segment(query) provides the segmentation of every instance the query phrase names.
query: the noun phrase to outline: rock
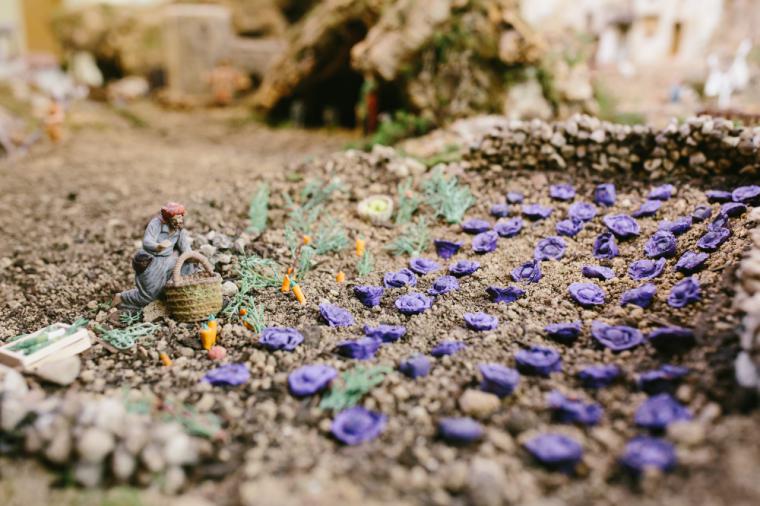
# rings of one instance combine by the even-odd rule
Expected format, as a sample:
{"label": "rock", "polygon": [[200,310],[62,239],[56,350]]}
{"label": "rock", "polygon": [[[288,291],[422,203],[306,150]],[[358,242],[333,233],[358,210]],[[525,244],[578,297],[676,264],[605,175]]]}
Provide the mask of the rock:
{"label": "rock", "polygon": [[118,435],[123,435],[125,430],[126,410],[124,404],[120,399],[114,398],[103,398],[98,403],[98,409],[95,415],[94,425],[103,430]]}
{"label": "rock", "polygon": [[164,449],[164,458],[168,465],[172,466],[188,465],[197,462],[198,458],[197,450],[191,437],[184,432],[180,432],[172,437],[167,443]]}
{"label": "rock", "polygon": [[545,98],[540,84],[536,78],[530,78],[525,81],[514,85],[510,87],[504,100],[502,109],[505,116],[513,120],[523,120],[536,118],[547,120],[551,118],[553,113],[551,106]]}
{"label": "rock", "polygon": [[180,466],[169,467],[165,474],[162,489],[165,494],[176,494],[181,489],[185,482],[185,473]]}
{"label": "rock", "polygon": [[227,281],[222,284],[222,295],[226,297],[232,297],[237,294],[239,290],[237,286],[233,281]]}
{"label": "rock", "polygon": [[744,388],[754,388],[760,385],[760,374],[758,370],[749,355],[746,351],[740,352],[735,361],[735,371],[737,383]]}
{"label": "rock", "polygon": [[219,263],[224,265],[229,264],[231,263],[232,259],[232,255],[228,254],[224,253],[226,254],[219,254],[215,256],[214,264],[215,263]]}
{"label": "rock", "polygon": [[90,463],[99,463],[114,449],[114,439],[111,434],[103,430],[96,428],[89,428],[81,435],[77,444],[77,451],[83,461]]}
{"label": "rock", "polygon": [[494,461],[481,458],[475,458],[470,466],[468,474],[467,485],[468,495],[472,504],[476,506],[499,506],[504,504],[504,495],[501,487],[508,482],[506,474],[500,465]]}
{"label": "rock", "polygon": [[500,408],[500,400],[496,395],[478,390],[468,389],[464,393],[459,399],[459,405],[463,412],[476,418],[487,418]]}
{"label": "rock", "polygon": [[146,305],[143,309],[143,322],[153,322],[159,319],[169,317],[169,313],[165,303],[161,300],[156,300]]}
{"label": "rock", "polygon": [[74,479],[80,484],[85,487],[92,488],[97,486],[100,484],[102,477],[102,466],[96,463],[78,462],[74,469]]}
{"label": "rock", "polygon": [[75,381],[79,375],[81,368],[81,362],[78,356],[73,356],[51,362],[45,361],[35,368],[34,373],[39,377],[44,380],[61,386],[65,386],[69,385]]}
{"label": "rock", "polygon": [[160,472],[165,466],[165,462],[160,448],[155,444],[149,444],[141,451],[141,459],[147,469],[152,472]]}
{"label": "rock", "polygon": [[51,462],[55,464],[63,464],[68,462],[72,448],[72,439],[68,426],[65,426],[58,429],[45,449],[45,457]]}
{"label": "rock", "polygon": [[109,101],[119,104],[133,101],[147,95],[149,91],[149,84],[146,78],[134,75],[128,76],[113,82],[108,85],[107,94]]}
{"label": "rock", "polygon": [[136,469],[136,459],[124,446],[119,446],[114,453],[112,463],[112,471],[117,480],[125,482],[130,480]]}
{"label": "rock", "polygon": [[216,233],[213,238],[210,238],[211,244],[219,250],[228,250],[232,248],[233,242],[230,237],[226,236],[227,235]]}
{"label": "rock", "polygon": [[210,244],[204,244],[199,248],[198,252],[207,258],[210,258],[216,253],[217,249],[213,246]]}
{"label": "rock", "polygon": [[668,426],[667,431],[668,436],[676,442],[690,446],[696,446],[703,442],[705,438],[705,431],[704,427],[701,423],[694,421],[679,421],[673,423]]}

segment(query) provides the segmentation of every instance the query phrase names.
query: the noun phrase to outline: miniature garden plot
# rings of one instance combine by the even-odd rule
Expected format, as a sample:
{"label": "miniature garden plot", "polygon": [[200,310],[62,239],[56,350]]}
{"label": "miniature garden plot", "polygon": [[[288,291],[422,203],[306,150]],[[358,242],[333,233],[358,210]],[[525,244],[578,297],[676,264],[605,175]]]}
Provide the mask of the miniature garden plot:
{"label": "miniature garden plot", "polygon": [[[485,465],[495,496],[520,501],[551,493],[559,478],[568,490],[602,481],[617,487],[651,472],[671,472],[689,479],[688,435],[715,406],[707,400],[727,395],[713,367],[721,336],[738,325],[738,315],[731,306],[732,273],[746,246],[751,214],[760,201],[760,188],[737,175],[710,181],[675,175],[653,182],[633,173],[591,175],[583,171],[469,169],[457,162],[414,174],[417,162],[396,155],[379,163],[372,155],[351,152],[308,164],[304,182],[274,181],[253,200],[249,227],[262,235],[234,259],[234,268],[223,276],[236,287],[226,292],[223,309],[205,324],[178,324],[164,317],[142,342],[137,323],[99,332],[104,341],[129,334],[135,346],[120,340],[117,354],[98,347],[91,353],[92,367],[109,387],[147,391],[197,406],[219,418],[227,439],[215,442],[207,459],[232,469],[245,463],[246,478],[347,475],[375,497],[391,499],[410,494],[449,502],[473,489],[455,479],[456,470]],[[406,164],[408,177],[386,169],[391,164]]]}

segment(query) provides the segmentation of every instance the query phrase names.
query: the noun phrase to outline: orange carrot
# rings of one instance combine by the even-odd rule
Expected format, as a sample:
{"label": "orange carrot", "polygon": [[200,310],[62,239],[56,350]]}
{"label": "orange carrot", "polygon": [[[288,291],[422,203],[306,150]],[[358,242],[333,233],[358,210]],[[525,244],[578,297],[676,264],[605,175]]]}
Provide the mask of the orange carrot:
{"label": "orange carrot", "polygon": [[248,312],[246,308],[240,308],[239,310],[239,314],[240,316],[244,316],[247,315],[247,311]]}
{"label": "orange carrot", "polygon": [[173,362],[172,361],[168,354],[164,352],[159,352],[159,357],[164,366],[171,366]]}
{"label": "orange carrot", "polygon": [[289,276],[290,275],[285,275],[283,279],[281,287],[281,291],[282,293],[286,293],[291,290],[290,289],[291,285],[291,280]]}
{"label": "orange carrot", "polygon": [[312,242],[312,238],[308,235],[303,235],[303,244],[306,245],[310,244]]}
{"label": "orange carrot", "polygon": [[204,326],[200,331],[200,337],[202,346],[204,350],[208,350],[212,348],[216,341],[217,333],[216,328],[209,326]]}
{"label": "orange carrot", "polygon": [[288,276],[289,275],[293,273],[294,272],[294,268],[291,266],[290,266],[287,271]]}
{"label": "orange carrot", "polygon": [[303,293],[299,285],[294,283],[292,286],[292,290],[297,300],[301,305],[305,304],[305,298]]}
{"label": "orange carrot", "polygon": [[356,255],[360,257],[364,254],[365,250],[365,242],[363,239],[357,238],[355,242],[355,245]]}
{"label": "orange carrot", "polygon": [[344,272],[343,271],[339,271],[336,275],[336,280],[339,284],[340,283],[344,282],[346,277]]}

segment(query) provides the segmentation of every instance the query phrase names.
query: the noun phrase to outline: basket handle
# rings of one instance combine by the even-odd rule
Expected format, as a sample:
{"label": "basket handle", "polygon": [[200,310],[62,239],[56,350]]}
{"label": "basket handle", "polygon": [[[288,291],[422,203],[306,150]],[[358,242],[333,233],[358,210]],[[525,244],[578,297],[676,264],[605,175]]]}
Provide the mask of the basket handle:
{"label": "basket handle", "polygon": [[179,257],[176,263],[172,274],[172,278],[175,284],[178,283],[181,277],[181,270],[186,261],[194,261],[200,263],[209,275],[213,276],[214,272],[213,267],[206,257],[194,251],[187,251]]}

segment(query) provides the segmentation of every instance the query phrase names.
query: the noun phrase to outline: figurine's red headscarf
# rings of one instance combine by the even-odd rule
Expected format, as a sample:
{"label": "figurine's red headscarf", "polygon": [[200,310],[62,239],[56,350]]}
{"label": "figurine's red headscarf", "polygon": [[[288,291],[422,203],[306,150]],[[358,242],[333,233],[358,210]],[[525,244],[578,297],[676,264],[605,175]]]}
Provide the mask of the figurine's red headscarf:
{"label": "figurine's red headscarf", "polygon": [[161,209],[161,213],[162,221],[167,222],[173,217],[180,215],[185,215],[185,207],[181,204],[174,202],[167,202]]}

